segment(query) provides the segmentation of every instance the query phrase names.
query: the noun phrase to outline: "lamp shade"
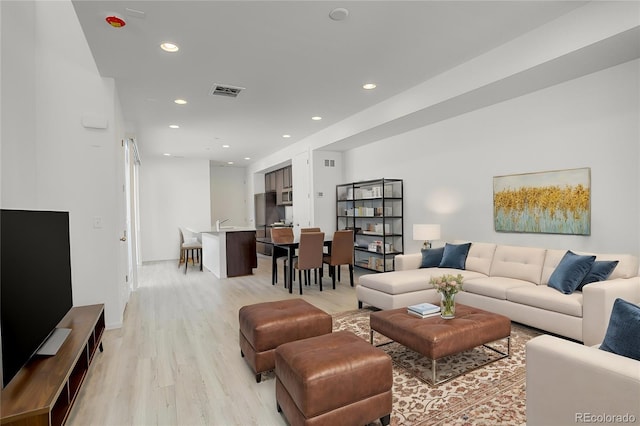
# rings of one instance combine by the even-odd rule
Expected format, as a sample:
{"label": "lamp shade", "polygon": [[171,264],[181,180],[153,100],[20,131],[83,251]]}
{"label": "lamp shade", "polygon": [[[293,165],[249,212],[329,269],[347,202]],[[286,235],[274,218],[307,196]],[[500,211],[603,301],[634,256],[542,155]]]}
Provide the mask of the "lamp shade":
{"label": "lamp shade", "polygon": [[441,228],[439,224],[413,224],[413,240],[419,240],[426,241],[439,240],[441,236]]}

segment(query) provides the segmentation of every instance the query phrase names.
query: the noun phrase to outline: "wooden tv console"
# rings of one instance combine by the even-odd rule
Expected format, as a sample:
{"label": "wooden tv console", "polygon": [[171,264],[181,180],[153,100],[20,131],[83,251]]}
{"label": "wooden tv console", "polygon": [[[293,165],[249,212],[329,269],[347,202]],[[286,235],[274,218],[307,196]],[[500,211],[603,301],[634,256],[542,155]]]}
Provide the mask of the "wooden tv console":
{"label": "wooden tv console", "polygon": [[70,328],[71,332],[55,356],[46,357],[36,356],[27,363],[1,392],[0,424],[16,426],[23,425],[35,426],[44,425],[58,426],[64,424],[87,373],[89,366],[98,347],[102,350],[101,340],[105,327],[104,304],[72,307],[58,325],[58,328]]}

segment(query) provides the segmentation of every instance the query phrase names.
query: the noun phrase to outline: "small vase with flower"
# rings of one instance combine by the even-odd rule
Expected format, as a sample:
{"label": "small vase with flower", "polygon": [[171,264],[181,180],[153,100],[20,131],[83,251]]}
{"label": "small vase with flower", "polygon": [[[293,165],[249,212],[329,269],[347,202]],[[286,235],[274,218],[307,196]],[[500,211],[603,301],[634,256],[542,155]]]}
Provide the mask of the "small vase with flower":
{"label": "small vase with flower", "polygon": [[463,277],[460,273],[456,276],[449,274],[445,274],[438,277],[431,277],[429,282],[441,296],[441,317],[445,319],[451,319],[455,318],[455,296],[462,288]]}

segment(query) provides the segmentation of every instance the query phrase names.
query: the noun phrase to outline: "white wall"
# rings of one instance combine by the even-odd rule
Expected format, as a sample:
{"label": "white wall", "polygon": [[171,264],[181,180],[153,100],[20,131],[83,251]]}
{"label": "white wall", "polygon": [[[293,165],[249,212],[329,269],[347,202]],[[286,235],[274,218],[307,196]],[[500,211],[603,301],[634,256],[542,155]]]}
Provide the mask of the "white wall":
{"label": "white wall", "polygon": [[[70,212],[70,228],[73,294],[74,305],[104,303],[107,327],[121,326],[124,305],[121,299],[117,269],[119,241],[117,176],[117,152],[122,135],[117,134],[122,119],[116,112],[114,81],[100,77],[72,6],[70,2],[2,2],[2,152],[2,208],[15,208],[61,210]],[[107,129],[86,129],[80,124],[84,113],[104,116],[109,124]],[[102,217],[103,228],[93,228],[94,216]]]}
{"label": "white wall", "polygon": [[141,257],[143,262],[173,259],[179,259],[179,226],[196,230],[210,230],[210,180],[209,161],[205,159],[187,159],[168,157],[164,158],[143,158],[140,168],[140,221]]}
{"label": "white wall", "polygon": [[[318,226],[326,233],[333,233],[336,229],[336,185],[344,183],[343,168],[343,156],[341,152],[327,151],[316,150],[312,152],[313,175],[311,193],[313,200],[313,211],[312,222],[314,226]],[[325,166],[325,160],[333,161],[334,167],[329,167]]]}
{"label": "white wall", "polygon": [[[36,153],[36,128],[33,124],[36,112],[35,39],[35,5],[31,2],[22,3],[14,2],[1,2],[0,7],[3,11],[1,24],[2,42],[0,50],[2,58],[2,95],[0,99],[2,106],[1,134],[2,142],[2,201],[9,200],[16,205],[33,206],[36,201],[36,164],[34,160]],[[20,43],[12,42],[18,38]]]}
{"label": "white wall", "polygon": [[254,227],[253,214],[249,215],[247,193],[246,172],[246,168],[217,166],[212,161],[210,166],[211,194],[211,224],[214,225],[216,220],[223,220],[230,219],[223,225],[245,226],[249,225]]}
{"label": "white wall", "polygon": [[[639,116],[639,61],[637,60],[593,74],[368,145],[345,153],[345,181],[354,181],[383,177],[404,179],[405,235],[406,252],[418,251],[421,242],[411,240],[411,228],[413,223],[441,223],[443,240],[462,239],[554,248],[640,254],[639,227]],[[591,236],[497,233],[493,231],[492,178],[499,175],[554,170],[590,166],[592,183],[592,205]]]}

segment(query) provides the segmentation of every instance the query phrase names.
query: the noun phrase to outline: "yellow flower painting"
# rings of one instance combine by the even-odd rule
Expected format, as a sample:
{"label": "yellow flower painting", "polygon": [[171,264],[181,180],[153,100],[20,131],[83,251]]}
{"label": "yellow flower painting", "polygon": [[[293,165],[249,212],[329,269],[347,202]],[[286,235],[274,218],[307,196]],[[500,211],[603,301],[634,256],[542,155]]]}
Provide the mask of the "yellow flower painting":
{"label": "yellow flower painting", "polygon": [[494,201],[494,224],[496,232],[548,233],[557,234],[590,235],[590,167],[566,170],[499,176],[493,177]]}

